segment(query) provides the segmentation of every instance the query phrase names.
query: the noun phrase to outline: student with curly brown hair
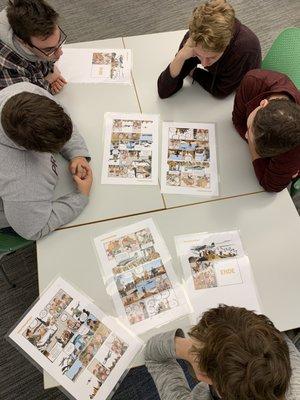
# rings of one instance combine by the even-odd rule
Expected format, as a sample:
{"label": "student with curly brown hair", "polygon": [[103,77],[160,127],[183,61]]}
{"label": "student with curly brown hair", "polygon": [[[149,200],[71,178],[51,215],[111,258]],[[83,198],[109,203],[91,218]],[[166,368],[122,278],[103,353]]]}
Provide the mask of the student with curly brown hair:
{"label": "student with curly brown hair", "polygon": [[243,139],[247,140],[255,173],[260,184],[266,191],[278,192],[286,188],[293,179],[298,177],[300,173],[300,93],[290,79],[285,75],[279,72],[257,69],[248,72],[242,81],[236,93],[232,117],[234,126]]}
{"label": "student with curly brown hair", "polygon": [[[242,308],[221,305],[204,313],[199,323],[192,328],[189,333],[190,338],[185,338],[181,329],[156,335],[148,341],[145,351],[146,366],[156,384],[161,400],[295,400],[300,398],[300,354],[290,340],[278,331],[267,317]],[[192,391],[188,385],[183,372],[176,359],[183,359],[191,365],[199,382]]]}
{"label": "student with curly brown hair", "polygon": [[[161,74],[158,80],[158,93],[161,98],[168,98],[182,88],[184,79],[189,75],[208,92],[217,97],[224,97],[230,94],[237,88],[246,72],[252,69],[261,67],[261,50],[259,40],[251,30],[235,18],[235,12],[231,5],[225,0],[210,0],[196,8],[193,13],[189,28],[182,41],[175,57],[166,69]],[[197,67],[201,63],[201,68]]]}

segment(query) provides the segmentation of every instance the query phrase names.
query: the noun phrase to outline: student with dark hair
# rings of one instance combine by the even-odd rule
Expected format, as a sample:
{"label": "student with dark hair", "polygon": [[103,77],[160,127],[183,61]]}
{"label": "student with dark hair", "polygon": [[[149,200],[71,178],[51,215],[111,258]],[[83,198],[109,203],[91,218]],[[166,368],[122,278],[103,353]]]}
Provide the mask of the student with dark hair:
{"label": "student with dark hair", "polygon": [[58,93],[66,83],[55,63],[63,53],[61,48],[67,37],[58,24],[58,13],[43,0],[8,0],[8,6],[0,14],[0,90],[12,84],[26,81],[37,85],[47,90],[53,94]]}
{"label": "student with dark hair", "polygon": [[[88,162],[89,154],[83,139],[73,125],[71,119],[62,107],[54,101],[52,96],[45,90],[35,85],[24,82],[7,87],[0,92],[0,111],[1,115],[0,136],[0,157],[1,161],[0,178],[0,228],[11,226],[18,234],[27,239],[36,240],[76,218],[87,204],[92,182],[92,172]],[[59,172],[57,162],[55,158],[55,153],[60,153],[69,163],[69,169],[73,177],[75,186],[72,192],[64,196],[54,199],[54,190],[59,178]]]}
{"label": "student with dark hair", "polygon": [[161,98],[167,98],[179,91],[182,87],[184,79],[189,76],[207,91],[216,97],[225,97],[231,93],[237,88],[246,72],[254,68],[259,68],[261,61],[261,50],[259,40],[251,30],[235,18],[235,12],[232,6],[225,0],[209,0],[194,9],[188,31],[185,35],[174,58],[165,70],[160,75],[158,81],[158,93]]}
{"label": "student with dark hair", "polygon": [[[145,351],[145,363],[157,387],[161,400],[293,400],[300,398],[300,354],[291,341],[277,330],[267,317],[242,308],[221,305],[204,313],[198,324],[189,331],[189,338],[185,338],[181,329],[156,335],[148,341]],[[183,359],[190,364],[199,383],[191,390],[187,383],[183,371],[175,359]]]}
{"label": "student with dark hair", "polygon": [[232,117],[234,126],[243,139],[248,141],[253,167],[260,184],[266,191],[278,192],[287,187],[292,180],[300,175],[300,92],[286,75],[278,72],[258,69],[247,73],[236,93]]}

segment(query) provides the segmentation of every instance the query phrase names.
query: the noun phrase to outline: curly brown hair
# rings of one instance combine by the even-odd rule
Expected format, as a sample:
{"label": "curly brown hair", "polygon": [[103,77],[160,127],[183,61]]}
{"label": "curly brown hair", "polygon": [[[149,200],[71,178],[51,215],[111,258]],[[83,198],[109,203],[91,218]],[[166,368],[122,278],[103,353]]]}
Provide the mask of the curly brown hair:
{"label": "curly brown hair", "polygon": [[198,6],[193,12],[192,18],[189,25],[190,37],[196,44],[200,44],[204,50],[215,52],[223,52],[228,45],[233,35],[235,20],[235,12],[231,5],[225,0],[211,0]]}
{"label": "curly brown hair", "polygon": [[189,335],[200,345],[193,349],[200,370],[210,378],[223,400],[278,400],[283,398],[288,388],[291,376],[291,369],[288,346],[283,336],[266,316],[257,314],[244,308],[222,305],[217,308],[213,308],[204,313],[199,323],[191,329]]}
{"label": "curly brown hair", "polygon": [[262,157],[273,157],[286,152],[300,145],[300,105],[299,105],[288,99],[281,99],[279,98],[270,100],[267,106],[260,108],[257,112],[253,120],[252,128],[255,141],[255,147],[258,154]]}

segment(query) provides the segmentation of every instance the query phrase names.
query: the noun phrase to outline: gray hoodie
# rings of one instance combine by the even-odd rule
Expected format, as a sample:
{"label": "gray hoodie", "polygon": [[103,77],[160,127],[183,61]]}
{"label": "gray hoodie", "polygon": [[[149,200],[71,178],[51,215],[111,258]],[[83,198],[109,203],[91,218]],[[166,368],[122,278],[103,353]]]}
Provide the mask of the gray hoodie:
{"label": "gray hoodie", "polygon": [[[73,192],[54,200],[54,190],[59,178],[55,154],[29,151],[13,142],[4,132],[2,125],[0,123],[0,228],[11,226],[18,234],[27,239],[36,240],[76,218],[88,203],[88,197],[78,192],[75,187]],[[61,154],[67,161],[79,155],[89,159],[89,153],[82,137],[74,126],[72,137],[63,147]],[[10,86],[0,91],[0,114],[5,103],[10,97],[24,91],[39,94],[54,99],[47,91],[30,83],[22,82]]]}
{"label": "gray hoodie", "polygon": [[26,50],[16,38],[8,21],[7,17],[7,13],[6,9],[5,9],[0,12],[0,40],[18,54],[22,57],[29,61],[33,62],[42,61],[39,58],[28,50]]}
{"label": "gray hoodie", "polygon": [[[145,359],[145,364],[155,383],[161,400],[213,400],[209,387],[205,382],[199,382],[191,391],[182,369],[176,360],[175,345],[174,336],[184,337],[183,331],[179,329],[176,331],[171,331],[159,334],[151,338],[148,342],[146,346],[144,355]],[[298,351],[291,341],[285,336],[289,348],[292,371],[292,375],[290,383],[290,387],[286,396],[286,400],[300,400],[300,355]]]}

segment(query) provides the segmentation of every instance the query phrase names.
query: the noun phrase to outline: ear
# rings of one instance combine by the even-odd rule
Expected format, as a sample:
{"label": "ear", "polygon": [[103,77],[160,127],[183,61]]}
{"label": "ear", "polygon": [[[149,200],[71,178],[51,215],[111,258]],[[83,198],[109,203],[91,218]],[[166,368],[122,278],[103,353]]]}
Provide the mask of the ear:
{"label": "ear", "polygon": [[213,384],[211,379],[205,374],[200,372],[197,372],[196,376],[198,380],[206,383],[210,385],[212,385]]}
{"label": "ear", "polygon": [[266,107],[269,103],[270,102],[266,99],[262,99],[264,100],[261,100],[260,105],[262,108]]}

